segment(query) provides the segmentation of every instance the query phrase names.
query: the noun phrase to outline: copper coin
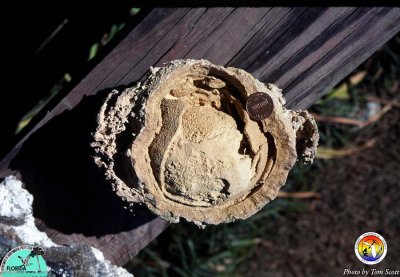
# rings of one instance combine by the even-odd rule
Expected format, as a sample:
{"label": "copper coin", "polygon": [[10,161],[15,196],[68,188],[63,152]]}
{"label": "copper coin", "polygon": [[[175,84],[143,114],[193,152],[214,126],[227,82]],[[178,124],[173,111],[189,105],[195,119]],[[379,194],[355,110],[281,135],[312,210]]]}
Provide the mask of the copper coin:
{"label": "copper coin", "polygon": [[246,109],[250,116],[252,118],[256,120],[262,120],[271,116],[273,109],[274,106],[272,98],[267,94],[263,92],[258,92],[251,94],[248,98],[246,104]]}

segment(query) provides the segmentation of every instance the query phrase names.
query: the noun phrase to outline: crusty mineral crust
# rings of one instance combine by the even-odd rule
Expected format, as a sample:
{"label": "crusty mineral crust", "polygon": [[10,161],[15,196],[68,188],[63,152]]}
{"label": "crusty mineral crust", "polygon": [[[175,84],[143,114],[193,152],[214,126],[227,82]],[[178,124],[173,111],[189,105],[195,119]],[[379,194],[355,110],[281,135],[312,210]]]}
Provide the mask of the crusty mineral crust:
{"label": "crusty mineral crust", "polygon": [[[199,225],[229,222],[239,218],[244,219],[255,213],[276,196],[280,188],[284,185],[289,171],[299,155],[306,162],[312,162],[319,137],[315,121],[306,111],[290,111],[283,107],[285,101],[279,88],[272,84],[263,84],[242,69],[218,66],[204,60],[175,60],[160,68],[151,68],[147,80],[121,92],[112,90],[98,114],[98,125],[92,145],[95,152],[94,158],[97,165],[105,170],[106,178],[110,180],[116,193],[129,204],[142,203],[159,216],[171,222],[177,222],[182,217]],[[274,108],[271,116],[259,122],[252,120],[244,108],[247,97],[256,92],[266,92],[273,100]]]}

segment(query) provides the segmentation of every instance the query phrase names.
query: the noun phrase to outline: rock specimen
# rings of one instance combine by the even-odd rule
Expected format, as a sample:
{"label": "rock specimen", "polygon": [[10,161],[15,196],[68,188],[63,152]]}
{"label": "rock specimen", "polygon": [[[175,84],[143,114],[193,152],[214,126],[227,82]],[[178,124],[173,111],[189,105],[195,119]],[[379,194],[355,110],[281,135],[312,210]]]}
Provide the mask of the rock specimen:
{"label": "rock specimen", "polygon": [[[96,164],[104,170],[106,178],[110,180],[117,194],[129,204],[142,203],[159,216],[171,222],[176,222],[182,217],[197,224],[216,224],[246,218],[255,213],[276,196],[298,156],[306,162],[312,162],[318,140],[316,123],[306,111],[291,111],[283,107],[285,101],[279,88],[272,84],[263,84],[241,69],[218,66],[204,60],[175,60],[160,68],[152,68],[146,81],[121,92],[114,90],[109,94],[98,116],[98,124],[92,144]],[[246,109],[246,102],[255,92],[269,101],[266,113],[265,102],[258,104],[253,98],[250,115]]]}
{"label": "rock specimen", "polygon": [[39,231],[35,225],[32,213],[32,207],[33,197],[28,191],[23,188],[23,184],[14,176],[10,176],[0,183],[0,262],[9,251],[18,246],[25,245],[38,246],[42,248],[44,252],[43,256],[47,264],[48,273],[47,277],[66,276],[114,276],[129,277],[133,276],[123,268],[112,265],[109,261],[105,259],[102,252],[97,249],[84,244],[76,245],[57,245],[44,233]]}

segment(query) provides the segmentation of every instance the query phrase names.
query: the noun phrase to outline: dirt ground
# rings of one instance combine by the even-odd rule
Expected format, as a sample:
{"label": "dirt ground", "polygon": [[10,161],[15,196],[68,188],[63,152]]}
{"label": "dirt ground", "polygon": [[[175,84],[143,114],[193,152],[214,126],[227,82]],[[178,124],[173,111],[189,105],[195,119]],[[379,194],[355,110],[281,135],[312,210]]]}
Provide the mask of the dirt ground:
{"label": "dirt ground", "polygon": [[[378,139],[376,146],[353,155],[333,161],[325,171],[319,173],[313,185],[321,195],[320,199],[309,202],[307,212],[289,214],[282,222],[266,222],[280,238],[263,238],[247,267],[242,267],[241,274],[245,276],[343,276],[344,269],[359,270],[370,268],[383,269],[400,269],[400,208],[399,204],[400,194],[400,113],[399,109],[392,109],[372,128],[363,132],[358,137],[358,142],[364,142],[373,137]],[[370,266],[362,264],[354,254],[354,243],[360,235],[369,231],[378,232],[386,239],[388,247],[386,258],[378,264]]]}

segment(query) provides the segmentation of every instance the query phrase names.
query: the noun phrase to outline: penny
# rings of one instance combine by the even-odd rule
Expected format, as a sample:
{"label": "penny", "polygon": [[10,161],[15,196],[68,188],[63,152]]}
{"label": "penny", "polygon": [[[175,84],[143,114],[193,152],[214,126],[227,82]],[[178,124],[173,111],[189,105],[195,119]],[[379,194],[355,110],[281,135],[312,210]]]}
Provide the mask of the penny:
{"label": "penny", "polygon": [[258,92],[251,94],[248,98],[246,104],[246,109],[250,116],[252,118],[256,120],[262,120],[271,116],[274,107],[272,99],[269,95],[263,92]]}

